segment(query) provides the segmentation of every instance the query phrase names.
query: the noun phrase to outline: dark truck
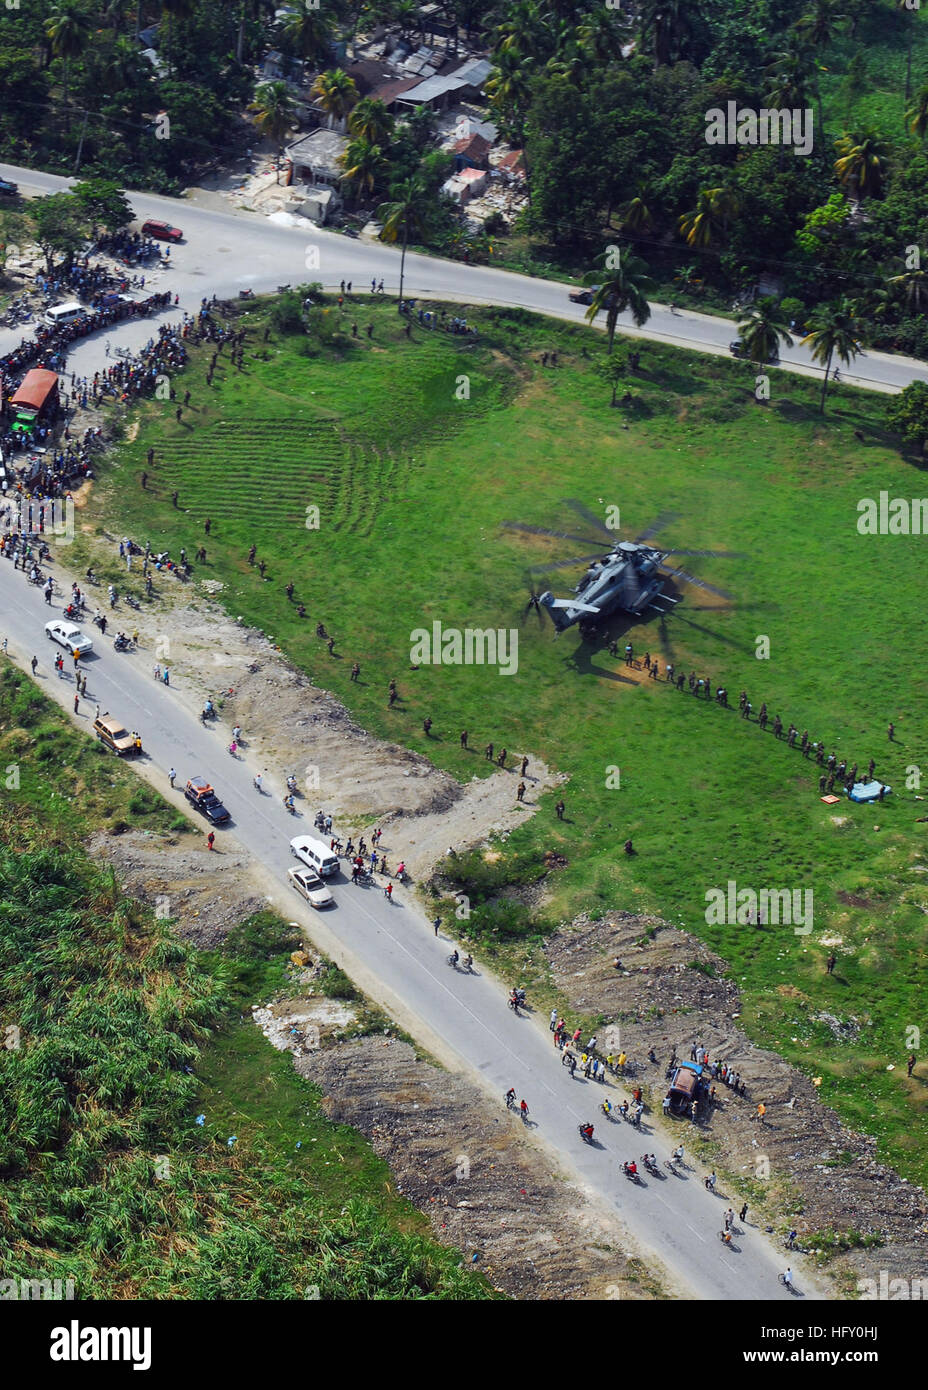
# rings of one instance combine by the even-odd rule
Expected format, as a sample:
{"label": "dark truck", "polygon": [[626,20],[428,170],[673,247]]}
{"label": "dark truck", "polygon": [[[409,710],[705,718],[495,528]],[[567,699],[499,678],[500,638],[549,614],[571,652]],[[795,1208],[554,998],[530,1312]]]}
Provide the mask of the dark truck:
{"label": "dark truck", "polygon": [[59,401],[57,373],[48,370],[36,368],[29,371],[9,401],[9,408],[12,415],[12,432],[22,434],[31,434],[38,423],[54,418],[57,413]]}
{"label": "dark truck", "polygon": [[197,776],[188,780],[185,787],[185,796],[192,805],[212,823],[217,824],[226,822],[230,819],[230,815],[206,779]]}

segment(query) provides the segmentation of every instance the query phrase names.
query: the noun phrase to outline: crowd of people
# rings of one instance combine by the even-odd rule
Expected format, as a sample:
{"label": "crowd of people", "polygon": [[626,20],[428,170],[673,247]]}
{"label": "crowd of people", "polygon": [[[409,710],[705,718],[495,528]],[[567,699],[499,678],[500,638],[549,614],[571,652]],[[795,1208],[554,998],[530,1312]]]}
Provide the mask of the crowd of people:
{"label": "crowd of people", "polygon": [[[814,759],[817,766],[822,769],[818,781],[819,794],[831,794],[837,782],[849,792],[858,780],[859,764],[855,761],[849,768],[847,758],[839,762],[833,750],[826,756],[826,743],[811,739],[807,729],[800,732],[797,726],[791,723],[786,728],[780,715],[770,716],[766,702],[762,702],[756,713],[746,691],[742,690],[739,697],[739,713],[745,721],[755,720],[764,733],[769,728],[777,740],[784,740],[789,748],[798,748],[806,759]],[[714,686],[710,678],[697,676],[696,672],[677,671],[672,663],[665,663],[664,680],[682,692],[686,687],[695,698],[714,699],[717,704],[729,708],[727,687]],[[628,642],[624,650],[624,665],[645,669],[651,679],[660,680],[660,665],[647,651],[641,660],[635,660],[632,644]],[[876,759],[870,757],[867,770],[868,781],[875,776]],[[609,646],[610,655],[618,656],[618,645],[613,641]],[[888,725],[888,737],[891,742],[894,736],[894,724]]]}
{"label": "crowd of people", "polygon": [[169,291],[154,293],[141,301],[124,302],[101,309],[89,309],[79,318],[68,324],[60,324],[54,327],[43,324],[38,325],[34,337],[22,340],[18,348],[0,358],[0,373],[5,397],[13,391],[24,373],[32,367],[39,366],[55,371],[63,371],[66,365],[68,351],[73,343],[126,318],[147,316],[169,306],[174,298]]}

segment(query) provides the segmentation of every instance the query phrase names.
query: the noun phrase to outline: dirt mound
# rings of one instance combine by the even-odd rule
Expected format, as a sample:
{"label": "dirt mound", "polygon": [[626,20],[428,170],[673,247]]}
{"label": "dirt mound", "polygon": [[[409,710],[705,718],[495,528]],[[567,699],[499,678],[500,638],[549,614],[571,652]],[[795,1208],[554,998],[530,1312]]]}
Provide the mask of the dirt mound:
{"label": "dirt mound", "polygon": [[[886,1240],[885,1248],[855,1252],[846,1264],[859,1276],[883,1269],[913,1279],[928,1261],[928,1195],[877,1160],[875,1140],[851,1130],[821,1100],[812,1081],[774,1053],[754,1045],[737,1026],[741,999],[735,982],[722,977],[727,964],[691,936],[655,918],[619,913],[604,921],[577,920],[545,944],[553,978],[577,1010],[616,1021],[599,1031],[602,1052],[625,1050],[635,1063],[635,1074],[657,1112],[666,1089],[665,1071],[673,1051],[685,1061],[698,1041],[711,1057],[735,1067],[747,1085],[743,1098],[717,1081],[717,1102],[698,1128],[714,1144],[713,1158],[722,1169],[768,1187],[770,1209],[801,1231],[856,1231]],[[761,1100],[768,1106],[765,1124],[756,1123],[756,1107]],[[651,1047],[659,1059],[656,1066],[646,1059]],[[617,955],[623,968],[613,967]]]}
{"label": "dirt mound", "polygon": [[341,835],[393,823],[397,834],[382,843],[393,857],[403,857],[414,879],[423,880],[451,845],[460,849],[512,828],[536,812],[539,795],[558,780],[530,754],[524,803],[515,800],[520,774],[513,768],[461,784],[422,755],[368,733],[334,695],[318,687],[312,678],[290,665],[266,634],[244,627],[213,603],[203,582],[194,592],[173,582],[161,583],[163,603],[132,616],[140,634],[142,654],[168,652],[174,696],[199,711],[208,696],[220,699],[223,737],[237,724],[243,728],[242,753],[250,765],[264,772],[282,789],[287,775],[295,774],[300,792],[299,809],[305,818],[321,808],[331,813]]}
{"label": "dirt mound", "polygon": [[[115,868],[124,892],[154,907],[158,916],[174,918],[177,934],[201,948],[212,948],[220,944],[232,927],[268,904],[254,891],[247,853],[235,851],[232,841],[224,841],[222,850],[208,851],[204,837],[174,836],[149,832],[128,831],[116,837],[100,832],[87,841],[88,852],[95,858],[103,858]],[[223,871],[217,875],[217,859]]]}
{"label": "dirt mound", "polygon": [[410,1045],[383,1037],[369,1037],[295,1059],[296,1070],[323,1089],[325,1111],[333,1120],[359,1128],[390,1166],[404,1195],[430,1216],[438,1239],[460,1247],[498,1287],[517,1299],[637,1299],[661,1295],[643,1267],[621,1252],[619,1227],[611,1217],[591,1205],[578,1190],[557,1179],[523,1137],[520,1119],[504,1111],[494,1114],[477,1088],[418,1059]]}

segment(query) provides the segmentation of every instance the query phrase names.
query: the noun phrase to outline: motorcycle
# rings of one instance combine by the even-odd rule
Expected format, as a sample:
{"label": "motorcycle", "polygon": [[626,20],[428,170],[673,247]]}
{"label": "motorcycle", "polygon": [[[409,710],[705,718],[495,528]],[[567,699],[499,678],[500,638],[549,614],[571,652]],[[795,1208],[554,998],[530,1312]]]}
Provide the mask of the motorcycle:
{"label": "motorcycle", "polygon": [[139,601],[134,596],[126,595],[125,600],[128,605],[136,611],[140,611],[141,606]]}
{"label": "motorcycle", "polygon": [[251,288],[246,288],[238,292],[239,299],[248,300],[255,298],[255,291]]}
{"label": "motorcycle", "polygon": [[630,1166],[628,1162],[623,1162],[623,1171],[626,1177],[637,1185],[641,1185],[642,1181],[640,1175],[634,1170]]}
{"label": "motorcycle", "polygon": [[130,638],[123,635],[117,635],[113,640],[113,646],[116,651],[126,651],[131,650],[133,644]]}
{"label": "motorcycle", "polygon": [[594,1127],[590,1124],[579,1124],[578,1131],[585,1142],[592,1145],[593,1139]]}
{"label": "motorcycle", "polygon": [[314,827],[321,831],[325,831],[325,819],[324,815],[321,811],[316,814],[314,821]]}

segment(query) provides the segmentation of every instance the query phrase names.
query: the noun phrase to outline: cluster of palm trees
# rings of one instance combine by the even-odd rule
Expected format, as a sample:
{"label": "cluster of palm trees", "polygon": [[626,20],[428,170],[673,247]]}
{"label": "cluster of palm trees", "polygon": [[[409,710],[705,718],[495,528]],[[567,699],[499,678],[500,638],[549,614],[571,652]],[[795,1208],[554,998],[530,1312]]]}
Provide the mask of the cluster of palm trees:
{"label": "cluster of palm trees", "polygon": [[[53,56],[61,61],[63,101],[66,125],[70,121],[69,100],[71,65],[87,50],[95,31],[95,26],[85,7],[77,0],[59,0],[44,22],[45,36]],[[101,19],[116,35],[117,60],[124,67],[137,56],[137,51],[123,36],[126,14],[130,8],[135,8],[135,33],[139,32],[142,19],[142,0],[108,0],[102,11]],[[160,16],[165,23],[166,33],[165,51],[168,74],[173,70],[174,26],[176,21],[190,18],[196,10],[196,0],[158,0]]]}
{"label": "cluster of palm trees", "polygon": [[[655,288],[643,261],[632,255],[617,256],[615,248],[610,248],[602,258],[604,268],[590,271],[584,282],[595,287],[585,318],[592,324],[602,311],[606,316],[607,354],[602,373],[612,382],[614,403],[622,366],[613,353],[619,315],[629,310],[636,327],[642,327],[652,315],[647,295]],[[822,305],[809,316],[802,342],[810,348],[813,360],[825,367],[819,407],[823,414],[829,385],[834,379],[836,359],[847,367],[865,347],[866,331],[857,304],[844,297],[834,303]],[[737,325],[746,358],[760,366],[778,357],[780,344],[792,345],[791,329],[776,298],[764,297],[757,301],[747,318]],[[917,293],[928,299],[928,279],[923,272],[912,272],[919,277]]]}

